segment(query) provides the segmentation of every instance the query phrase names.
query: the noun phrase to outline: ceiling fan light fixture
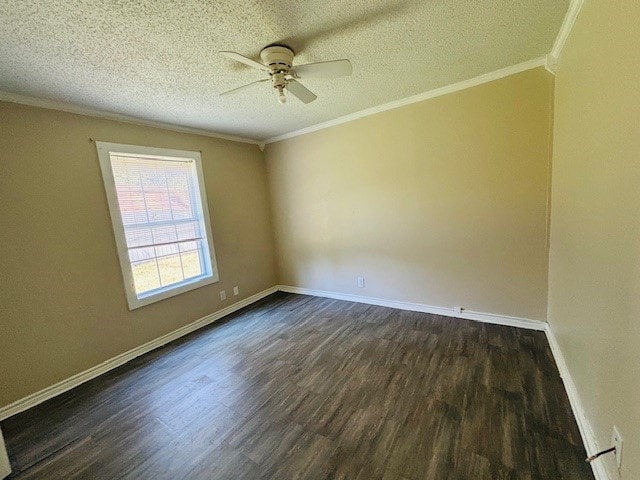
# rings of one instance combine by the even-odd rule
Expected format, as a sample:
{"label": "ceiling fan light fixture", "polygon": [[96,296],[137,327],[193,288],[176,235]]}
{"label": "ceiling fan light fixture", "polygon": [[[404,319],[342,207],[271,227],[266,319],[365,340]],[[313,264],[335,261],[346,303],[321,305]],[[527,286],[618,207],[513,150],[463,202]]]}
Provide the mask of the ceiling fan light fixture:
{"label": "ceiling fan light fixture", "polygon": [[278,100],[280,104],[285,104],[287,100],[282,87],[281,86],[278,90]]}

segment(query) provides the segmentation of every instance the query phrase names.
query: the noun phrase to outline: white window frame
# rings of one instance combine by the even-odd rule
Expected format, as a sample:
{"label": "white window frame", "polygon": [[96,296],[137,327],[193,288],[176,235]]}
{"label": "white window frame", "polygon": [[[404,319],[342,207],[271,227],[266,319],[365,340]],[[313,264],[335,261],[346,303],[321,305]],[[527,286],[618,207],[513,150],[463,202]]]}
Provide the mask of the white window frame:
{"label": "white window frame", "polygon": [[[219,276],[213,241],[200,152],[188,151],[96,141],[96,146],[104,183],[117,250],[123,277],[126,296],[131,310],[205,286],[219,281]],[[135,290],[134,279],[127,246],[124,227],[118,201],[115,182],[111,162],[111,155],[132,155],[161,160],[179,160],[190,159],[194,161],[201,209],[199,213],[204,224],[209,254],[210,272],[197,277],[185,280],[138,295]]]}

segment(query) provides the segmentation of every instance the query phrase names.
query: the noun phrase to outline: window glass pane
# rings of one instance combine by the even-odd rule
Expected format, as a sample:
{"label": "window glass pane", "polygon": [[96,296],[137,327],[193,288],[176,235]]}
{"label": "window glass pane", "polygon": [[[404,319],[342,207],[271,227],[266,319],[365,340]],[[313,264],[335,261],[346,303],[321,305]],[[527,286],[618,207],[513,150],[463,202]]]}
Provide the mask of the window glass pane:
{"label": "window glass pane", "polygon": [[146,187],[144,195],[146,205],[149,219],[149,222],[159,222],[172,220],[172,216],[170,206],[169,195],[164,186],[159,187]]}
{"label": "window glass pane", "polygon": [[199,242],[191,241],[193,242],[183,242],[179,244],[181,253],[182,252],[186,252],[194,250],[199,249]]}
{"label": "window glass pane", "polygon": [[136,293],[141,294],[161,287],[160,279],[158,271],[158,268],[155,257],[151,260],[136,262],[132,263],[132,271]]}
{"label": "window glass pane", "polygon": [[166,286],[184,280],[180,256],[180,254],[166,256],[157,258],[159,272],[162,286]]}
{"label": "window glass pane", "polygon": [[148,218],[145,204],[144,195],[141,189],[137,187],[131,187],[119,185],[116,183],[117,194],[119,202],[122,219],[125,226],[148,222]]}
{"label": "window glass pane", "polygon": [[163,225],[165,226],[156,227],[152,228],[153,244],[159,244],[164,243],[173,242],[177,241],[176,229],[174,225]]}
{"label": "window glass pane", "polygon": [[186,252],[181,253],[182,262],[185,278],[189,278],[196,277],[202,274],[200,252],[199,250],[191,250]]}
{"label": "window glass pane", "polygon": [[132,263],[147,260],[156,259],[155,247],[147,247],[145,248],[134,248],[129,250],[129,258]]}
{"label": "window glass pane", "polygon": [[174,171],[167,174],[167,183],[172,214],[175,220],[195,218],[195,213],[192,207],[191,191],[192,190],[189,178],[184,171],[178,172]]}
{"label": "window glass pane", "polygon": [[149,245],[153,244],[153,240],[152,229],[148,227],[125,227],[125,236],[128,248],[136,247],[140,247]]}
{"label": "window glass pane", "polygon": [[169,285],[202,275],[202,254],[200,242],[192,241],[141,248],[133,248],[129,250],[129,258],[132,264],[136,293],[142,294],[154,289]]}
{"label": "window glass pane", "polygon": [[178,239],[183,240],[199,239],[203,236],[200,230],[200,224],[193,222],[176,224],[176,234]]}
{"label": "window glass pane", "polygon": [[178,254],[179,253],[178,244],[173,243],[173,244],[162,245],[157,247],[156,248],[156,256],[158,257]]}

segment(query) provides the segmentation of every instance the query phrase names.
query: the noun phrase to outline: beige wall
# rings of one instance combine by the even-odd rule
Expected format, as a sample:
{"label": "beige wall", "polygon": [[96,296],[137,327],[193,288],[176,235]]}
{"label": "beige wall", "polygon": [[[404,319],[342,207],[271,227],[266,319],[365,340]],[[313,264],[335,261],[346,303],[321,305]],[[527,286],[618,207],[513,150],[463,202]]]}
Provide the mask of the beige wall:
{"label": "beige wall", "polygon": [[[562,54],[556,81],[555,130],[553,166],[549,298],[549,322],[558,339],[581,399],[601,447],[609,446],[612,425],[618,425],[625,441],[623,479],[640,479],[640,69],[640,2],[633,0],[614,2],[603,0],[587,0]],[[613,456],[601,459],[615,475]]]}
{"label": "beige wall", "polygon": [[[546,319],[547,277],[547,206],[553,88],[552,75],[540,68],[463,91],[371,116],[359,120],[266,146],[281,284],[447,307],[459,305],[471,310],[542,320]],[[361,274],[366,280],[366,289],[358,289],[355,278]]]}
{"label": "beige wall", "polygon": [[[276,283],[266,175],[262,154],[256,146],[0,102],[0,297],[2,332],[0,339],[0,407],[5,405],[196,320],[238,300],[272,286]],[[189,150],[201,150],[213,233],[221,281],[217,283],[132,311],[128,309],[95,146],[88,137],[105,141]],[[228,300],[222,303],[217,292],[221,289],[227,289]],[[239,285],[241,295],[234,298],[230,291],[234,285]]]}
{"label": "beige wall", "polygon": [[[624,479],[640,477],[640,92],[640,37],[633,35],[640,20],[640,3],[626,0],[613,9],[605,0],[587,0],[562,56],[555,84],[555,117],[553,123],[553,77],[540,69],[267,146],[264,157],[255,146],[0,102],[0,298],[0,407],[189,323],[276,283],[447,307],[459,305],[472,310],[544,320],[548,316],[600,445],[608,446],[612,424],[618,425],[625,440]],[[130,312],[127,307],[95,146],[89,139],[201,151],[221,282]],[[550,255],[547,263],[548,189],[552,123],[554,130]],[[240,285],[241,296],[221,303],[217,291]],[[366,277],[366,289],[355,287],[358,275]],[[611,457],[602,459],[615,474]]]}

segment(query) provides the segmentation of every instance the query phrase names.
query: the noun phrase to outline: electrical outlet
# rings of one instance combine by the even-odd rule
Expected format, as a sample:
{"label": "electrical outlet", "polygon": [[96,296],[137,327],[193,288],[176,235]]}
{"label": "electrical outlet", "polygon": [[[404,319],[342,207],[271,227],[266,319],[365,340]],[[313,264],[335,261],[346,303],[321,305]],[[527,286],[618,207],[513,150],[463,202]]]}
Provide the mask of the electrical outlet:
{"label": "electrical outlet", "polygon": [[616,462],[619,470],[621,467],[623,448],[623,440],[616,426],[614,425],[612,435],[612,444],[615,448],[615,452]]}
{"label": "electrical outlet", "polygon": [[236,296],[239,294],[239,290],[238,286],[234,286],[233,289],[233,295]]}
{"label": "electrical outlet", "polygon": [[220,291],[220,300],[223,301],[227,299],[225,290],[221,290],[223,291]]}
{"label": "electrical outlet", "polygon": [[357,276],[357,284],[359,288],[365,288],[365,281],[364,277],[359,276],[358,278]]}

